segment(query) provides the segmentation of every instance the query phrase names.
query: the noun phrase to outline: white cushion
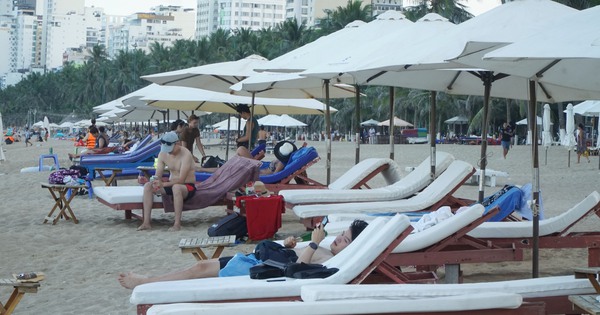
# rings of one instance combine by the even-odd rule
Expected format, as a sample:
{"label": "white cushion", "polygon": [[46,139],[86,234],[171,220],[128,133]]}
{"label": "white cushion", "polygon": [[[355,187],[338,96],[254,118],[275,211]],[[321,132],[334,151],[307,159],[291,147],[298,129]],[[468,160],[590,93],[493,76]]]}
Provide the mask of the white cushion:
{"label": "white cushion", "polygon": [[[104,186],[102,187],[94,187],[93,189],[95,194],[97,198],[101,199],[111,204],[134,203],[142,203],[143,199],[143,194],[144,186],[110,186],[106,187]],[[161,197],[154,195],[153,202],[162,202]]]}
{"label": "white cushion", "polygon": [[[595,190],[582,201],[567,211],[559,215],[539,222],[539,235],[542,236],[548,235],[562,231],[582,217],[587,212],[600,202],[600,194]],[[528,237],[532,237],[532,221],[521,221],[519,222],[485,222],[467,234],[477,238],[505,238]]]}
{"label": "white cushion", "polygon": [[[369,174],[378,167],[384,164],[389,164],[391,168],[382,174],[398,173],[397,169],[398,165],[393,161],[388,159],[367,159],[359,163],[353,167],[336,181],[329,185],[329,189],[316,189],[282,190],[279,194],[283,196],[286,202],[293,204],[318,203],[339,202],[360,202],[394,200],[408,197],[418,192],[427,186],[431,182],[430,175],[430,158],[428,157],[414,170],[402,179],[388,180],[391,185],[374,189],[350,189],[355,184]],[[443,152],[438,152],[436,156],[436,176],[444,172],[454,159],[453,155]],[[352,186],[344,182],[353,182]]]}
{"label": "white cushion", "polygon": [[572,276],[557,276],[540,278],[490,282],[454,284],[399,284],[377,285],[319,285],[303,287],[301,295],[303,301],[315,301],[359,299],[403,299],[408,296],[417,297],[428,297],[471,294],[481,292],[500,292],[520,294],[525,298],[546,297],[568,295],[589,294],[594,293],[594,289],[588,279],[576,279]]}
{"label": "white cushion", "polygon": [[328,314],[363,314],[386,313],[443,312],[454,312],[493,309],[517,309],[522,303],[522,297],[517,294],[489,292],[466,295],[447,296],[428,298],[411,298],[391,300],[343,300],[312,302],[247,302],[211,304],[189,303],[152,306],[148,311],[147,315],[180,315],[203,314],[234,315],[242,314],[247,315],[281,314],[290,315],[302,315],[309,314],[313,315]]}
{"label": "white cushion", "polygon": [[405,212],[417,211],[426,209],[430,207],[447,195],[461,183],[474,169],[469,163],[457,160],[452,162],[450,166],[436,179],[422,191],[416,195],[410,198],[390,201],[351,203],[349,203],[298,205],[293,208],[294,213],[301,218],[308,218],[318,216],[328,215],[334,213],[382,213]]}
{"label": "white cushion", "polygon": [[301,286],[308,284],[342,284],[350,282],[382,253],[384,249],[410,225],[408,218],[402,215],[398,215],[386,222],[383,218],[372,221],[359,236],[345,249],[323,264],[329,267],[340,268],[337,273],[325,279],[299,279],[285,278],[285,281],[275,282],[268,282],[268,280],[254,280],[246,276],[214,278],[149,283],[138,286],[133,290],[130,300],[131,304],[148,304],[171,303],[198,301],[210,301],[295,296],[299,296]]}

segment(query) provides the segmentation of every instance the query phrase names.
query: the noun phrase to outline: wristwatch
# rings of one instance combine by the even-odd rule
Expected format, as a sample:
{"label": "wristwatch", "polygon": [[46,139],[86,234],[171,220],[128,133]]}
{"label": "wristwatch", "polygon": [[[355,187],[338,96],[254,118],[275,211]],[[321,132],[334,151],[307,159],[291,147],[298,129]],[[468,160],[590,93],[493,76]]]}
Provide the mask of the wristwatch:
{"label": "wristwatch", "polygon": [[318,245],[314,242],[311,242],[307,245],[310,245],[308,246],[314,250],[317,250],[318,249]]}

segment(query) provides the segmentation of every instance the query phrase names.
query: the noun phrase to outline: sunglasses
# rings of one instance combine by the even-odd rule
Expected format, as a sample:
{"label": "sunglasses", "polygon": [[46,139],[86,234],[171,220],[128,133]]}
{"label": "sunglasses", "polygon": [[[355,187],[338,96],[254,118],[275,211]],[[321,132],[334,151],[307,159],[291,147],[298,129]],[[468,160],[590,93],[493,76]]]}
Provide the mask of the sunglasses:
{"label": "sunglasses", "polygon": [[171,146],[177,142],[178,141],[173,142],[169,142],[164,140],[160,140],[161,144],[169,146]]}

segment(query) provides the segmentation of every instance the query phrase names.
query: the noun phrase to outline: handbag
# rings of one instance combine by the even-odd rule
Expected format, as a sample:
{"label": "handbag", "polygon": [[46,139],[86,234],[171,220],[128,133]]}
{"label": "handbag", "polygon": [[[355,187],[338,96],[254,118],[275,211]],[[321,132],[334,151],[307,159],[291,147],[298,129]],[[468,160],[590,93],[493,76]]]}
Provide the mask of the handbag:
{"label": "handbag", "polygon": [[207,155],[202,158],[201,163],[202,167],[205,168],[217,168],[222,166],[226,161],[217,156],[211,156]]}

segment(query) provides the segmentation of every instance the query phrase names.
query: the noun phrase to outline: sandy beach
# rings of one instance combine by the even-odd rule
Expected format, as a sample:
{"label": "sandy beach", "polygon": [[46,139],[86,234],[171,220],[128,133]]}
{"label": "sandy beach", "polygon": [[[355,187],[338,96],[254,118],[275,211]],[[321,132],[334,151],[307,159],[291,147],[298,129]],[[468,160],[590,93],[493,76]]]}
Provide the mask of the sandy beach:
{"label": "sandy beach", "polygon": [[[184,211],[182,232],[167,232],[173,221],[173,216],[156,209],[152,216],[153,230],[137,232],[138,220],[125,220],[123,212],[114,210],[87,196],[77,196],[71,204],[80,224],[62,220],[55,225],[41,223],[53,204],[49,191],[40,187],[40,182],[47,182],[49,172],[20,173],[21,168],[38,166],[38,155],[48,153],[50,146],[59,157],[61,167],[71,166],[67,154],[74,151],[73,141],[51,139],[48,143],[34,142],[34,147],[26,147],[22,142],[3,146],[7,160],[0,163],[0,274],[0,278],[8,278],[14,273],[38,271],[47,274],[37,294],[26,294],[13,314],[135,314],[135,306],[129,303],[130,291],[120,286],[116,278],[120,272],[132,271],[144,274],[160,274],[194,264],[195,260],[191,255],[182,255],[177,245],[181,238],[204,237],[209,226],[225,214],[223,207],[212,207],[197,211]],[[546,166],[544,148],[540,147],[540,181],[546,217],[558,215],[567,210],[599,187],[598,157],[591,157],[591,164],[582,158],[582,164],[576,164],[576,154],[571,152],[571,166],[567,167],[567,150],[561,146],[548,148]],[[532,181],[531,146],[515,146],[509,153],[507,159],[502,159],[501,146],[489,146],[489,168],[510,173],[509,178],[498,178],[498,187],[486,187],[486,195],[493,193],[506,184],[526,184]],[[525,278],[530,276],[531,260],[491,264],[466,264],[462,266],[466,282]],[[542,276],[571,274],[573,267],[587,266],[587,254],[585,250],[544,250],[541,254],[540,272]],[[333,142],[332,179],[336,179],[354,164],[355,143]],[[429,145],[395,145],[395,160],[404,172],[405,167],[416,166],[429,155]],[[476,166],[480,153],[480,146],[444,144],[436,148],[449,153]],[[325,142],[309,142],[309,146],[315,146],[323,159],[308,170],[309,176],[325,183]],[[290,210],[284,216],[284,225],[276,237],[302,234],[304,229]],[[389,157],[389,145],[361,145],[361,158]],[[458,192],[459,197],[477,199],[477,186],[462,186]],[[226,249],[225,255],[241,251],[250,251],[254,245],[243,245]],[[586,230],[599,229],[598,219],[594,218],[579,227]],[[224,158],[226,152],[218,147],[210,147],[206,153]],[[10,293],[9,288],[0,287],[0,301],[4,304]],[[120,181],[118,185],[135,185],[136,181]],[[382,178],[377,178],[375,187],[383,184]],[[94,185],[104,185],[98,179]],[[274,157],[267,155],[266,161]]]}

